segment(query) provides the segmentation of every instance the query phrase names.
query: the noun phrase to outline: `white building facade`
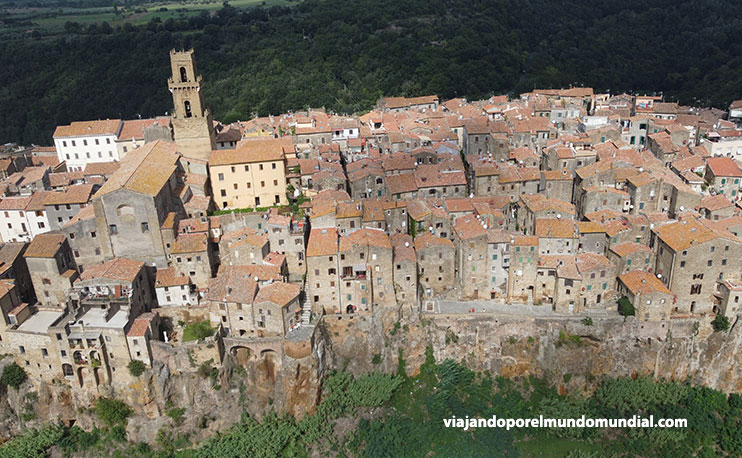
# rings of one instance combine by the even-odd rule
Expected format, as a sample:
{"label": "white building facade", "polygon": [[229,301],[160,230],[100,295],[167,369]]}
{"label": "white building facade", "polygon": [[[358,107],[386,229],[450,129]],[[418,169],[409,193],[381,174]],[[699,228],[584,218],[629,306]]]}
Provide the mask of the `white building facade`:
{"label": "white building facade", "polygon": [[53,136],[59,160],[66,162],[68,171],[82,171],[88,163],[120,161],[120,156],[116,141],[123,124],[122,119],[110,120],[74,122],[69,125],[57,127]]}

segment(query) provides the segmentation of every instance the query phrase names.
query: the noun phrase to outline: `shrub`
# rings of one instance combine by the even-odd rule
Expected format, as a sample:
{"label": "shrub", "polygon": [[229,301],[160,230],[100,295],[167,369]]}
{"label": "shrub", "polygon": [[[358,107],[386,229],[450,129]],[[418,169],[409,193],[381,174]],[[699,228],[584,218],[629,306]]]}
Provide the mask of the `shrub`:
{"label": "shrub", "polygon": [[633,305],[630,301],[627,296],[622,296],[618,301],[619,312],[623,317],[630,316],[635,316],[635,309]]}
{"label": "shrub", "polygon": [[138,360],[131,360],[127,366],[130,374],[135,377],[139,377],[146,369],[146,365],[142,361]]}
{"label": "shrub", "polygon": [[4,385],[14,387],[12,388],[18,389],[21,384],[27,379],[27,375],[23,368],[19,366],[14,362],[3,368],[2,374],[0,377],[0,383]]}
{"label": "shrub", "polygon": [[720,332],[727,331],[730,326],[729,319],[723,315],[717,314],[713,321],[711,323],[713,328],[715,332]]}
{"label": "shrub", "polygon": [[373,355],[372,360],[372,364],[377,365],[381,363],[381,357],[380,353],[377,353]]}
{"label": "shrub", "polygon": [[214,336],[215,329],[211,327],[208,321],[203,321],[197,323],[189,324],[185,326],[183,334],[183,342],[198,340],[208,337]]}
{"label": "shrub", "polygon": [[176,425],[180,425],[181,424],[183,420],[183,416],[186,410],[186,409],[182,407],[180,408],[173,408],[169,409],[166,413],[166,415],[172,419]]}
{"label": "shrub", "polygon": [[126,426],[128,418],[132,413],[132,409],[128,405],[121,401],[115,399],[102,397],[97,400],[95,404],[95,412],[99,419],[105,423],[110,428],[111,428],[117,425]]}
{"label": "shrub", "polygon": [[583,325],[588,326],[593,326],[593,321],[591,317],[586,317],[581,320],[581,321]]}

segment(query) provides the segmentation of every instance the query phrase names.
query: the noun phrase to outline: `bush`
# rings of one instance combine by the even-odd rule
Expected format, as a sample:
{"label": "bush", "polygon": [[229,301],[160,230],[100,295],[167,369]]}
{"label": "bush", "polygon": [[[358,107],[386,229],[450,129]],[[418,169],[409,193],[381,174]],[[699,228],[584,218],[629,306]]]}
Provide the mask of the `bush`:
{"label": "bush", "polygon": [[105,423],[110,428],[111,428],[117,425],[126,426],[128,418],[132,413],[132,409],[122,401],[114,399],[102,397],[97,400],[95,404],[95,412],[99,419]]}
{"label": "bush", "polygon": [[14,362],[6,366],[5,366],[0,377],[0,383],[4,385],[14,387],[12,388],[18,389],[21,384],[27,379],[27,375],[23,368],[19,366]]}
{"label": "bush", "polygon": [[723,315],[717,314],[713,321],[711,323],[713,328],[715,332],[720,332],[727,331],[730,326],[729,319]]}
{"label": "bush", "polygon": [[619,313],[623,316],[635,316],[635,309],[633,305],[630,301],[627,296],[622,296],[618,301]]}
{"label": "bush", "polygon": [[131,360],[127,366],[130,374],[135,377],[139,377],[146,369],[146,365],[142,361],[138,360]]}
{"label": "bush", "polygon": [[381,363],[381,355],[378,353],[377,353],[373,355],[372,360],[372,364],[377,365]]}
{"label": "bush", "polygon": [[183,416],[186,410],[187,409],[180,407],[182,408],[173,408],[169,409],[166,413],[166,415],[172,419],[176,425],[180,425],[181,424],[183,420]]}
{"label": "bush", "polygon": [[215,329],[211,327],[208,321],[204,321],[196,323],[189,324],[185,326],[183,334],[183,342],[198,340],[205,338],[213,336],[215,332]]}
{"label": "bush", "polygon": [[583,325],[587,326],[591,326],[593,325],[593,321],[591,317],[586,317],[581,320],[581,321]]}

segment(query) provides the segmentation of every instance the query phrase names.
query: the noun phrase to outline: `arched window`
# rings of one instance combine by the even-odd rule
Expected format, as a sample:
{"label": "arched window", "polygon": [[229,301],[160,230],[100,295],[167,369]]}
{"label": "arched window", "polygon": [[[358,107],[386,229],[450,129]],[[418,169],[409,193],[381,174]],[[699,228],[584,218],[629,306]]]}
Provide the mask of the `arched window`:
{"label": "arched window", "polygon": [[180,72],[181,82],[186,82],[188,81],[186,69],[185,67],[180,67]]}
{"label": "arched window", "polygon": [[191,105],[189,101],[186,100],[184,103],[185,113],[186,118],[188,118],[192,117]]}

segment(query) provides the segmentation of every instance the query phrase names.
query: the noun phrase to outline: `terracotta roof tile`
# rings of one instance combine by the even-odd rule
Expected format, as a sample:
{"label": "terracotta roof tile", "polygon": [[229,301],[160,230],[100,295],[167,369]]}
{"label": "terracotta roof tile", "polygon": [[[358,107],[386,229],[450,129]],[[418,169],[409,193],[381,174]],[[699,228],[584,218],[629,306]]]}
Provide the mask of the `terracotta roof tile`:
{"label": "terracotta roof tile", "polygon": [[120,281],[133,282],[143,267],[144,263],[121,257],[112,259],[101,264],[87,266],[80,276],[80,281],[85,281],[100,278],[104,278],[109,280]]}
{"label": "terracotta roof tile", "polygon": [[26,257],[32,257],[49,258],[54,257],[60,247],[66,240],[65,234],[53,233],[37,234],[31,242],[24,255]]}

